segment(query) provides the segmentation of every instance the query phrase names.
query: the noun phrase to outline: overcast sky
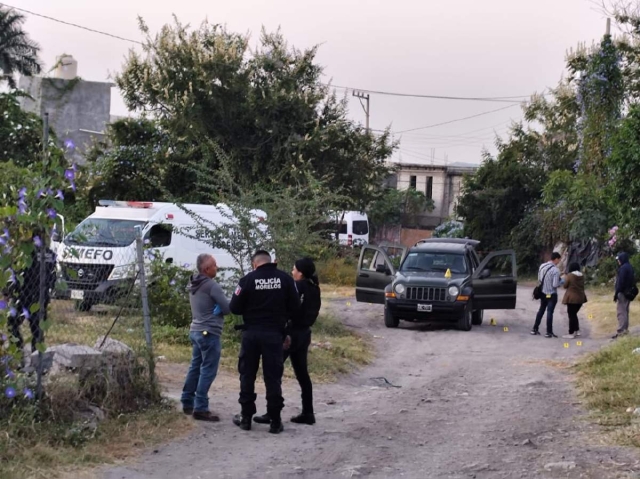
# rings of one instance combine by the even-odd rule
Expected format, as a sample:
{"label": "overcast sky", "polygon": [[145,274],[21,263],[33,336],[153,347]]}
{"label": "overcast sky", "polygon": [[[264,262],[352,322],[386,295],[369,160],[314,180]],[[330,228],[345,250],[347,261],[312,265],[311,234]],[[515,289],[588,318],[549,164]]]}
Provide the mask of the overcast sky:
{"label": "overcast sky", "polygon": [[[82,0],[9,0],[8,4],[131,39],[141,39],[136,18],[141,15],[153,31],[171,20],[174,13],[182,22],[197,25],[206,18],[213,23],[226,23],[231,30],[252,33],[252,41],[257,41],[262,24],[270,31],[280,27],[289,42],[300,49],[322,43],[317,59],[325,68],[326,78],[336,85],[392,92],[450,96],[497,97],[528,95],[557,84],[564,72],[566,50],[582,42],[590,43],[601,37],[605,29],[605,17],[590,0],[394,0],[326,0],[319,2],[300,0],[246,0],[224,1],[187,0],[168,2],[164,0],[112,0],[101,2]],[[494,131],[503,135],[512,119],[521,119],[521,107],[516,107],[443,126],[403,134],[399,154],[406,163],[430,161],[433,147],[437,163],[447,157],[450,162],[480,162],[483,145],[493,151]],[[27,14],[26,30],[42,47],[41,57],[49,68],[61,52],[73,55],[79,62],[79,76],[87,80],[102,81],[120,70],[125,56],[132,44]],[[382,129],[390,125],[393,131],[412,129],[474,115],[510,105],[505,103],[406,98],[371,94],[371,129]],[[115,88],[111,113],[119,115],[128,114]],[[350,101],[350,116],[364,124],[364,114],[358,102]]]}

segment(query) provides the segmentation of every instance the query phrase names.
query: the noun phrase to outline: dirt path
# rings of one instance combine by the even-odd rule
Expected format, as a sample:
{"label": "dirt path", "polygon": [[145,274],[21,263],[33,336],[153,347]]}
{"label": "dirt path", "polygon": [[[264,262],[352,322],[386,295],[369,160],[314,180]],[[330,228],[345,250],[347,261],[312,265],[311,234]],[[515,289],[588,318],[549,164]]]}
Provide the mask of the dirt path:
{"label": "dirt path", "polygon": [[[288,424],[281,436],[269,436],[266,426],[257,426],[250,432],[242,432],[230,422],[237,410],[237,378],[222,377],[212,391],[212,403],[225,419],[220,424],[200,425],[192,436],[148,454],[134,464],[105,470],[103,479],[180,478],[346,477],[511,478],[598,478],[639,477],[638,453],[629,449],[598,446],[597,429],[588,424],[574,394],[567,371],[552,365],[552,361],[568,361],[603,344],[590,339],[587,330],[581,347],[571,340],[569,349],[563,348],[563,340],[529,336],[536,303],[531,301],[529,288],[519,291],[519,309],[511,312],[487,312],[484,325],[468,333],[404,323],[396,330],[384,329],[381,306],[334,300],[329,307],[347,324],[373,336],[378,359],[369,367],[336,384],[316,387],[317,424],[313,427]],[[285,387],[287,404],[284,418],[298,412],[299,392],[294,383]],[[565,332],[566,313],[556,315],[556,333]],[[489,326],[490,317],[494,317],[499,325]],[[258,410],[264,408],[263,398]]]}

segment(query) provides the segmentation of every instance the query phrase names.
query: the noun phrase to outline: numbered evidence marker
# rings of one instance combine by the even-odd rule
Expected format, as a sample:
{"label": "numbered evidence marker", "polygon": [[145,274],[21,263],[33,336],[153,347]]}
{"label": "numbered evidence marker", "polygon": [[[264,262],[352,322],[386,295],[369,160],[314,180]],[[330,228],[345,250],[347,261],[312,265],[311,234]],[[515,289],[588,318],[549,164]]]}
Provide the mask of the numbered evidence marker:
{"label": "numbered evidence marker", "polygon": [[593,318],[593,314],[589,314],[588,317],[589,320],[592,320]]}
{"label": "numbered evidence marker", "polygon": [[582,341],[577,341],[576,344],[577,346],[581,346],[583,345]]}
{"label": "numbered evidence marker", "polygon": [[569,346],[569,343],[564,343],[564,348],[569,348],[570,344]]}
{"label": "numbered evidence marker", "polygon": [[347,302],[346,305],[346,306],[350,307],[348,306],[351,306],[351,302]]}
{"label": "numbered evidence marker", "polygon": [[495,319],[493,318],[491,318],[490,321],[490,325],[492,326],[496,326],[497,324]]}
{"label": "numbered evidence marker", "polygon": [[503,328],[504,332],[508,332],[509,331],[508,327],[505,327]]}

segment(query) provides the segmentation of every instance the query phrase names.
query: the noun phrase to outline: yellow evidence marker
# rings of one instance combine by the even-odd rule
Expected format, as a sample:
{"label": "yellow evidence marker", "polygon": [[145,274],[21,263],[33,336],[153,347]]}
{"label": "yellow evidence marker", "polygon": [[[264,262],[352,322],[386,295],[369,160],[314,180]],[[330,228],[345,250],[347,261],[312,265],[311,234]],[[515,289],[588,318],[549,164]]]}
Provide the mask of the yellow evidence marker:
{"label": "yellow evidence marker", "polygon": [[348,306],[351,306],[351,302],[347,302],[346,305],[346,306],[350,307]]}
{"label": "yellow evidence marker", "polygon": [[447,269],[447,270],[444,277],[448,279],[450,279],[452,276],[451,270],[449,269]]}
{"label": "yellow evidence marker", "polygon": [[508,327],[504,327],[503,330],[504,328],[504,332],[508,332],[509,331]]}
{"label": "yellow evidence marker", "polygon": [[496,320],[493,318],[491,318],[490,321],[490,325],[495,326],[497,325]]}
{"label": "yellow evidence marker", "polygon": [[582,341],[577,341],[576,345],[578,346],[582,346],[583,342],[582,344]]}
{"label": "yellow evidence marker", "polygon": [[593,315],[591,314],[589,314],[588,317],[589,320],[592,320],[593,319]]}
{"label": "yellow evidence marker", "polygon": [[564,343],[564,348],[569,348],[570,344],[569,346],[569,343]]}

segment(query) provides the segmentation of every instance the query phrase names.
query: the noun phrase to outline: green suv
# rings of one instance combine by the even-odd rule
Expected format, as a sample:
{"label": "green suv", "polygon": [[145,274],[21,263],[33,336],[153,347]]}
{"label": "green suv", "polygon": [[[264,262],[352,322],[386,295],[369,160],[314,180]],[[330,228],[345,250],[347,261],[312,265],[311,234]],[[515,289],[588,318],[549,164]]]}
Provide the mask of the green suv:
{"label": "green suv", "polygon": [[386,327],[395,328],[401,320],[414,322],[449,321],[455,322],[458,329],[468,331],[475,325],[481,325],[483,321],[483,310],[516,308],[517,277],[516,258],[513,249],[489,253],[481,262],[475,249],[480,242],[468,239],[427,239],[419,242],[410,249],[398,245],[382,246],[364,245],[359,259],[356,283],[356,299],[360,302],[384,304],[384,318]]}

